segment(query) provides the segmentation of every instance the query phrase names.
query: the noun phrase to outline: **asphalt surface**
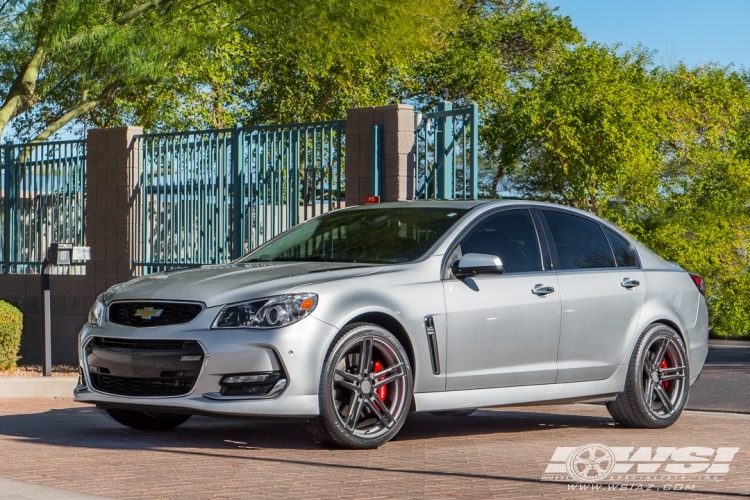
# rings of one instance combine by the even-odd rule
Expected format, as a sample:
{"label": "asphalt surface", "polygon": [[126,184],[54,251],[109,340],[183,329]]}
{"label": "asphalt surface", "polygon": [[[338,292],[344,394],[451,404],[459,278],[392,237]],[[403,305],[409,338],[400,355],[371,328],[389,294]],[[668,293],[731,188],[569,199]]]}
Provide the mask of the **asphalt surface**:
{"label": "asphalt surface", "polygon": [[695,410],[750,413],[750,342],[743,342],[711,341],[706,363],[699,379],[690,389],[690,393],[687,408]]}

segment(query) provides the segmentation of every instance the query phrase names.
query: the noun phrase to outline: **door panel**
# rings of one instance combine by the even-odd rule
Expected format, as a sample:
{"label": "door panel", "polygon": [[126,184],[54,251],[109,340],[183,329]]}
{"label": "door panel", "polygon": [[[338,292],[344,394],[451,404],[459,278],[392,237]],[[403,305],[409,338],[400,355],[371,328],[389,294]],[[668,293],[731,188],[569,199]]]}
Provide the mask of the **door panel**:
{"label": "door panel", "polygon": [[[559,272],[558,277],[563,307],[558,362],[557,383],[598,380],[610,377],[620,365],[638,322],[645,292],[645,285],[642,271],[637,269],[616,269],[582,272]],[[640,285],[629,289],[620,284],[627,279],[639,281]]]}
{"label": "door panel", "polygon": [[632,247],[622,238],[590,218],[562,210],[542,209],[541,213],[546,221],[554,267],[558,276],[562,305],[560,344],[558,355],[558,383],[601,380],[612,376],[619,366],[638,322],[645,292],[642,270],[637,269],[637,257]]}
{"label": "door panel", "polygon": [[[556,275],[550,272],[539,272],[473,278],[476,291],[464,282],[455,279],[444,281],[448,320],[448,371],[447,390],[457,390],[555,383],[561,306]],[[532,294],[535,285],[552,286],[556,291],[545,296]]]}
{"label": "door panel", "polygon": [[[542,256],[548,256],[540,248],[537,227],[528,209],[515,208],[501,210],[479,221],[460,242],[456,259],[462,254],[473,253],[497,255],[503,263],[506,272],[501,275],[487,275],[461,280],[451,279],[443,281],[448,325],[448,369],[447,390],[455,390],[554,383],[556,375],[556,360],[558,347],[561,304],[556,275],[552,272],[543,270]],[[552,287],[551,293],[533,293],[540,287]]]}

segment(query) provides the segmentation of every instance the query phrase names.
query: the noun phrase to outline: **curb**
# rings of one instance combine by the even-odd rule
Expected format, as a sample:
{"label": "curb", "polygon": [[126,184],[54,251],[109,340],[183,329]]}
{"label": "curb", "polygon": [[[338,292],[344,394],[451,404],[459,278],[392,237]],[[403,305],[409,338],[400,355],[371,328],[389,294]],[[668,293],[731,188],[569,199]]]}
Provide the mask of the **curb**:
{"label": "curb", "polygon": [[721,339],[713,339],[709,338],[709,347],[714,346],[725,346],[746,347],[750,347],[750,340]]}
{"label": "curb", "polygon": [[0,398],[53,398],[60,397],[71,398],[74,390],[77,384],[77,377],[8,377],[6,378],[0,378]]}
{"label": "curb", "polygon": [[86,494],[81,492],[53,487],[47,485],[35,484],[23,481],[0,478],[0,491],[4,491],[8,496],[7,498],[12,498],[18,500],[106,500],[110,497]]}

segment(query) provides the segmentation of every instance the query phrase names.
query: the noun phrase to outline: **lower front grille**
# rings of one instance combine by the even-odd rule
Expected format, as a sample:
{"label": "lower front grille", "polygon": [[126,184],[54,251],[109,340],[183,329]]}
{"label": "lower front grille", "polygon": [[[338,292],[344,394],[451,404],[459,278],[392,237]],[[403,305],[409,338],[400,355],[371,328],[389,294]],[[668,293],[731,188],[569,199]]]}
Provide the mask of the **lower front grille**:
{"label": "lower front grille", "polygon": [[115,376],[91,372],[90,374],[92,385],[96,390],[116,395],[142,397],[176,396],[185,395],[191,391],[196,381],[196,377],[182,378],[143,378]]}
{"label": "lower front grille", "polygon": [[113,395],[139,397],[161,397],[186,395],[192,391],[202,368],[204,359],[206,355],[199,342],[192,340],[154,339],[122,339],[106,337],[94,337],[85,347],[86,365],[93,390]]}

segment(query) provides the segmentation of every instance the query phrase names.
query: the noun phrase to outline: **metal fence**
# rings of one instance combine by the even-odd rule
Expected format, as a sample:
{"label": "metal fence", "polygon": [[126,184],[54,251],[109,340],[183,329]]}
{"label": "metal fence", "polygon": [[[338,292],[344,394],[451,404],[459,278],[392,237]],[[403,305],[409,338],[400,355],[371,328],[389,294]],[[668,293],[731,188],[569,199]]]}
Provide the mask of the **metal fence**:
{"label": "metal fence", "polygon": [[478,136],[479,130],[477,105],[473,104],[466,108],[453,110],[451,102],[440,102],[437,112],[425,113],[415,133],[414,157],[415,161],[415,199],[478,199]]}
{"label": "metal fence", "polygon": [[[343,206],[345,130],[345,120],[135,136],[131,151],[137,171],[135,223],[130,225],[136,265],[145,273],[173,268],[222,263],[238,257],[297,224],[315,216]],[[54,241],[85,245],[86,141],[61,141],[48,143],[0,146],[0,267],[4,273],[39,273],[46,248]],[[476,199],[478,195],[478,106],[453,110],[451,102],[442,102],[436,112],[424,113],[414,137],[414,197],[418,199]],[[52,272],[85,274],[84,266],[72,266]],[[380,151],[373,151],[373,158],[379,159]]]}
{"label": "metal fence", "polygon": [[[85,157],[85,141],[61,141],[57,142],[18,145],[9,144],[0,146],[0,263],[3,273],[39,273],[47,247],[53,242],[63,242],[84,245],[85,193],[86,166]],[[64,266],[51,272],[60,274],[85,274],[85,266]]]}
{"label": "metal fence", "polygon": [[133,227],[137,258],[134,264],[147,273],[171,268],[223,263],[238,257],[300,222],[320,214],[343,206],[345,121],[320,122],[189,132],[141,135],[134,138],[133,153],[140,177],[137,224]]}

